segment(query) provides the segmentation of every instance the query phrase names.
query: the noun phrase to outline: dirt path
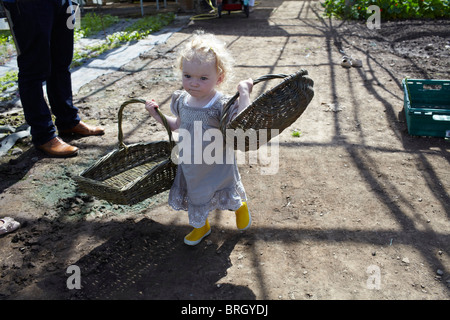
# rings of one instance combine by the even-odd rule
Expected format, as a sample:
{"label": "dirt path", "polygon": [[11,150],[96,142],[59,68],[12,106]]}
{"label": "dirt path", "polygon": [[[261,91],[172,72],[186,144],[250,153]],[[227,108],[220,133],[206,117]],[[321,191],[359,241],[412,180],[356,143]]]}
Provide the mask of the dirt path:
{"label": "dirt path", "polygon": [[[1,269],[0,298],[5,299],[266,299],[274,300],[331,299],[449,299],[450,245],[449,229],[450,205],[450,144],[441,138],[410,137],[406,130],[401,79],[405,77],[450,79],[450,21],[383,22],[380,30],[371,31],[363,24],[323,19],[318,1],[295,1],[263,0],[247,20],[242,14],[225,15],[220,19],[194,21],[164,43],[114,73],[98,78],[82,88],[75,98],[84,117],[107,127],[107,135],[70,141],[83,151],[77,158],[63,160],[47,158],[32,148],[20,156],[2,159],[1,174],[0,216],[11,215],[24,224],[20,230],[0,238]],[[133,207],[112,205],[77,192],[72,177],[117,145],[116,111],[121,103],[133,97],[158,100],[167,113],[170,94],[181,86],[172,68],[178,48],[198,27],[214,33],[227,42],[237,61],[235,80],[224,91],[233,95],[238,80],[273,73],[292,73],[301,68],[307,69],[315,84],[315,97],[302,117],[279,136],[279,157],[271,162],[277,174],[262,175],[263,163],[241,165],[240,170],[253,216],[253,227],[244,233],[236,231],[232,213],[219,211],[211,214],[212,235],[194,249],[184,245],[182,239],[189,230],[187,215],[169,209],[166,192]],[[131,105],[125,112],[124,128],[126,143],[166,139],[163,128],[148,119],[141,105]],[[79,266],[82,289],[67,289],[66,281],[70,275],[65,272],[70,265]],[[364,67],[347,69],[340,67],[340,49],[362,60]],[[255,87],[255,96],[272,86],[266,82]],[[302,132],[300,137],[291,136],[294,129]]]}

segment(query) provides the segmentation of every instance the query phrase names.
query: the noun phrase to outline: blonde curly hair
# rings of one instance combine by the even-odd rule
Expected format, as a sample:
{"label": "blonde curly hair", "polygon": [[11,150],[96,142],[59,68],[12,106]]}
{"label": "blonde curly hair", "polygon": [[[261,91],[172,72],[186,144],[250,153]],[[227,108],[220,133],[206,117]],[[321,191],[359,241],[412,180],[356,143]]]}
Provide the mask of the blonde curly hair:
{"label": "blonde curly hair", "polygon": [[192,38],[179,53],[177,67],[181,73],[183,69],[183,62],[196,60],[202,63],[215,63],[216,68],[218,75],[223,77],[223,80],[221,84],[223,84],[227,81],[229,81],[232,76],[232,70],[234,61],[224,42],[220,41],[216,36],[210,33],[206,33],[201,30],[196,30]]}

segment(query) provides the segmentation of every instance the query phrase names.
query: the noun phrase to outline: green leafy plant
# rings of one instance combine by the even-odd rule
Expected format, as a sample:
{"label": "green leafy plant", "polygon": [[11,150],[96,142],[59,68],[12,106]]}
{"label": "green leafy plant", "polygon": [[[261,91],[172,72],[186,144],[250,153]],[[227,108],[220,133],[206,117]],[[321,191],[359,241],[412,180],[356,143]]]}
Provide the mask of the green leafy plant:
{"label": "green leafy plant", "polygon": [[16,83],[18,80],[18,72],[16,71],[7,71],[4,76],[0,77],[0,92],[2,92],[6,90],[6,89],[15,85],[15,81]]}
{"label": "green leafy plant", "polygon": [[294,137],[300,137],[301,136],[301,132],[297,130],[295,130],[290,134]]}
{"label": "green leafy plant", "polygon": [[11,93],[7,93],[3,94],[7,89],[16,85],[18,80],[18,72],[16,71],[7,71],[4,76],[0,77],[0,101],[9,100],[11,95]]}
{"label": "green leafy plant", "polygon": [[114,24],[119,22],[120,20],[118,17],[107,14],[105,15],[98,15],[95,13],[88,13],[81,18],[81,27],[74,30],[74,36],[76,41],[81,38],[90,36],[96,33],[109,27]]}
{"label": "green leafy plant", "polygon": [[332,16],[342,19],[365,20],[372,15],[372,11],[368,12],[367,8],[371,5],[376,5],[380,8],[381,18],[384,20],[409,19],[426,18],[450,18],[450,5],[449,0],[355,0],[351,1],[346,6],[346,0],[326,0],[321,4],[325,9],[325,15]]}
{"label": "green leafy plant", "polygon": [[14,43],[13,38],[10,31],[8,30],[0,30],[0,65],[4,65],[10,58],[14,53],[15,51],[15,47]]}
{"label": "green leafy plant", "polygon": [[[161,14],[145,17],[138,20],[123,31],[119,31],[107,36],[107,41],[103,43],[85,48],[82,52],[78,50],[74,51],[74,56],[71,67],[76,67],[82,65],[87,59],[95,57],[109,50],[116,48],[124,43],[138,40],[144,38],[150,34],[159,30],[172,22],[175,16],[173,13],[167,13],[165,14]],[[84,37],[91,33],[94,29],[90,27],[83,29],[83,22],[82,27],[79,32],[79,36]],[[95,29],[98,33],[102,29],[97,26]],[[107,19],[112,23],[116,19]],[[93,18],[94,20],[98,22],[97,18]],[[91,26],[90,22],[86,25]]]}
{"label": "green leafy plant", "polygon": [[0,45],[3,45],[7,43],[12,44],[14,44],[12,39],[11,32],[8,30],[0,30]]}

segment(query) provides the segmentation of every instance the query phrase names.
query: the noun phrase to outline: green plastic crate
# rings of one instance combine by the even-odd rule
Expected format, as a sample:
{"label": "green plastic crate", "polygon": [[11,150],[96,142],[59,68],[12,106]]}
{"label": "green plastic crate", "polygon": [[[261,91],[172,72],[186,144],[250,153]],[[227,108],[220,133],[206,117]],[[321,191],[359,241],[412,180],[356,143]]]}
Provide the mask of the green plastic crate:
{"label": "green plastic crate", "polygon": [[403,79],[402,83],[404,90],[404,107],[409,135],[443,137],[450,138],[450,80],[432,80],[410,79]]}

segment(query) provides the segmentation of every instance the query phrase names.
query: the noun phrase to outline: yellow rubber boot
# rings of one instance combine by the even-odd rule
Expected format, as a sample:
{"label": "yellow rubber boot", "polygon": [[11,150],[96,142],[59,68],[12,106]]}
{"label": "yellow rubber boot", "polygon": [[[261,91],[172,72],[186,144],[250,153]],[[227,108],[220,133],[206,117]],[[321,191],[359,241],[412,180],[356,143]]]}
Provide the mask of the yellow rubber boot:
{"label": "yellow rubber boot", "polygon": [[196,245],[201,242],[202,239],[207,236],[211,233],[211,229],[208,220],[206,220],[205,224],[203,227],[199,228],[194,228],[184,239],[184,243],[192,246]]}
{"label": "yellow rubber boot", "polygon": [[236,224],[238,229],[241,230],[245,230],[249,228],[252,222],[250,212],[248,209],[247,203],[246,202],[242,202],[242,206],[236,211],[235,210],[236,218]]}

